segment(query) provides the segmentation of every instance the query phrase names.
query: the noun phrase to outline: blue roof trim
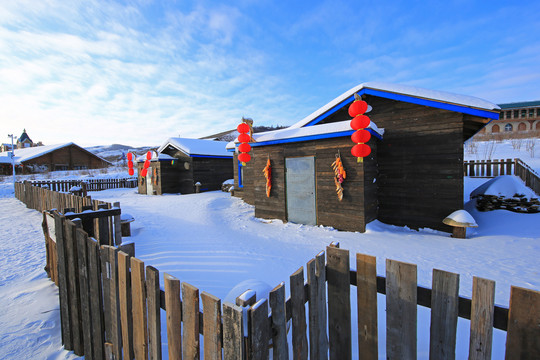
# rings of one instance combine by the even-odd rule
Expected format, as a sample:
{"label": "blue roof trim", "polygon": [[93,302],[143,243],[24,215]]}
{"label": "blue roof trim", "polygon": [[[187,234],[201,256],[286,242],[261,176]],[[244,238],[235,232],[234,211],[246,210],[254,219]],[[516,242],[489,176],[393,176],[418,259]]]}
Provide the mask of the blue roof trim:
{"label": "blue roof trim", "polygon": [[[464,106],[446,103],[427,99],[419,98],[407,95],[392,93],[368,88],[364,88],[357,92],[359,96],[365,94],[389,99],[412,103],[457,112],[464,113],[476,116],[492,119],[499,119],[499,115],[498,113],[485,110],[477,109]],[[303,126],[311,126],[315,125],[330,115],[339,110],[343,107],[351,103],[354,99],[354,94],[326,112],[320,115],[305,125]]]}
{"label": "blue roof trim", "polygon": [[[351,129],[351,130],[344,131],[338,132],[313,135],[291,138],[275,140],[270,140],[270,141],[250,143],[251,147],[255,147],[273,145],[288,143],[300,142],[317,140],[322,139],[334,138],[339,137],[350,136],[356,131]],[[373,130],[368,128],[367,130],[374,136],[382,141],[382,136]]]}
{"label": "blue roof trim", "polygon": [[220,156],[204,155],[190,154],[189,157],[193,157],[208,158],[220,158],[229,159],[233,157],[231,156]]}

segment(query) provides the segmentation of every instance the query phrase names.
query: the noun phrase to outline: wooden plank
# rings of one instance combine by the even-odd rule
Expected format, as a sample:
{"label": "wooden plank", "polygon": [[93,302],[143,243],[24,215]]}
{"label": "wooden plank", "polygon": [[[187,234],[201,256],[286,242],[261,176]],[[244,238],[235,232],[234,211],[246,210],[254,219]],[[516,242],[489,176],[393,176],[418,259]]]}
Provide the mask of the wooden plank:
{"label": "wooden plank", "polygon": [[87,249],[88,235],[81,229],[77,229],[76,235],[77,239],[79,282],[80,297],[81,301],[81,318],[83,326],[82,329],[83,347],[85,359],[94,359],[93,349],[94,349],[92,342],[92,328],[90,304],[89,270],[88,267],[88,247]]}
{"label": "wooden plank", "polygon": [[473,277],[473,288],[471,308],[471,326],[469,350],[469,360],[491,359],[494,309],[495,281]]}
{"label": "wooden plank", "polygon": [[459,274],[452,273],[434,269],[433,272],[431,304],[430,350],[430,359],[455,359],[456,335],[457,330],[459,287]]}
{"label": "wooden plank", "polygon": [[101,266],[99,244],[93,239],[89,239],[87,243],[88,249],[89,280],[90,296],[90,309],[92,324],[92,343],[94,348],[93,353],[95,358],[98,359],[103,358],[105,353],[104,344],[105,340],[104,336],[105,332],[103,317],[102,286],[101,288]]}
{"label": "wooden plank", "polygon": [[386,323],[387,327],[387,358],[394,359],[416,359],[417,353],[417,269],[416,265],[400,262],[394,260],[386,259],[386,271],[387,277],[386,281],[387,319]]}
{"label": "wooden plank", "polygon": [[288,360],[289,356],[287,340],[287,324],[285,300],[285,284],[282,282],[269,293],[269,302],[272,314],[271,320],[272,332],[273,355],[273,359],[280,360]]}
{"label": "wooden plank", "polygon": [[78,256],[76,240],[76,226],[73,222],[68,220],[64,224],[64,244],[67,261],[67,280],[69,295],[69,302],[71,322],[71,331],[73,342],[73,350],[76,355],[84,355],[84,350],[82,334],[82,328],[79,285],[78,276],[78,265],[77,260]]}
{"label": "wooden plank", "polygon": [[200,294],[203,305],[203,324],[204,346],[204,358],[209,360],[216,359],[221,359],[221,350],[222,346],[221,341],[221,300],[218,298],[204,291]]}
{"label": "wooden plank", "polygon": [[338,248],[339,244],[335,244],[326,248],[327,258],[327,267],[328,307],[329,350],[330,359],[352,359],[351,338],[351,316],[350,293],[350,276],[349,251]]}
{"label": "wooden plank", "polygon": [[[243,345],[244,334],[243,331],[243,312],[242,308],[233,304],[225,302],[223,305],[223,356],[224,360],[235,360],[244,358]],[[274,359],[279,359],[275,357],[275,351],[274,354]]]}
{"label": "wooden plank", "polygon": [[356,276],[357,292],[358,333],[358,359],[378,359],[378,333],[377,310],[377,285],[376,262],[376,257],[357,253],[356,256],[356,262],[357,272]]}
{"label": "wooden plank", "polygon": [[57,244],[58,276],[60,310],[61,324],[62,342],[66,350],[73,350],[73,339],[71,331],[71,316],[69,304],[68,276],[67,263],[68,260],[64,244],[64,228],[65,218],[56,212],[54,213],[55,225],[55,229]]}
{"label": "wooden plank", "polygon": [[122,335],[123,353],[124,359],[129,360],[134,359],[133,346],[133,333],[132,310],[131,285],[130,262],[130,256],[122,251],[118,251],[118,276],[119,298],[119,307],[120,311]]}
{"label": "wooden plank", "polygon": [[292,321],[292,337],[293,359],[307,359],[309,351],[306,332],[307,327],[306,324],[305,303],[304,280],[304,275],[303,266],[290,276],[291,307]]}
{"label": "wooden plank", "polygon": [[540,359],[540,292],[538,291],[511,286],[509,320],[506,344],[506,359]]}
{"label": "wooden plank", "polygon": [[149,351],[150,359],[160,360],[162,358],[161,337],[161,318],[160,314],[161,310],[160,298],[160,294],[159,271],[155,268],[151,266],[146,266],[146,284],[147,296],[148,318]]}
{"label": "wooden plank", "polygon": [[182,306],[180,298],[180,281],[176,278],[166,273],[164,275],[165,298],[166,306],[166,319],[169,359],[182,359],[182,344],[181,325],[182,317]]}
{"label": "wooden plank", "polygon": [[251,343],[250,346],[251,354],[250,359],[265,360],[269,358],[268,346],[270,338],[270,327],[268,321],[268,303],[266,299],[261,299],[252,306],[248,311],[250,331],[249,339]]}
{"label": "wooden plank", "polygon": [[102,274],[104,306],[105,310],[106,329],[107,341],[113,344],[113,350],[116,358],[121,358],[122,354],[122,341],[121,324],[119,304],[118,273],[117,254],[118,250],[114,247],[110,246],[101,246]]}
{"label": "wooden plank", "polygon": [[[307,264],[307,275],[309,295],[309,301],[308,305],[309,315],[309,335],[310,359],[326,359],[328,351],[328,341],[326,335],[326,296],[325,267],[324,262],[325,254],[322,252],[317,255],[317,258],[310,260]],[[322,259],[322,264],[318,262],[318,259]]]}
{"label": "wooden plank", "polygon": [[146,293],[145,280],[145,269],[144,262],[132,256],[131,261],[132,296],[133,328],[133,343],[135,358],[138,359],[147,359],[148,355],[148,344],[147,321]]}
{"label": "wooden plank", "polygon": [[185,282],[181,284],[182,298],[182,311],[183,331],[182,335],[183,349],[183,359],[198,359],[200,355],[200,347],[199,334],[200,330],[199,313],[199,289]]}
{"label": "wooden plank", "polygon": [[[121,245],[122,241],[121,224],[121,216],[116,214],[113,218],[114,226],[114,242],[115,246],[117,246]],[[114,208],[120,209],[120,202],[114,202],[113,205]]]}

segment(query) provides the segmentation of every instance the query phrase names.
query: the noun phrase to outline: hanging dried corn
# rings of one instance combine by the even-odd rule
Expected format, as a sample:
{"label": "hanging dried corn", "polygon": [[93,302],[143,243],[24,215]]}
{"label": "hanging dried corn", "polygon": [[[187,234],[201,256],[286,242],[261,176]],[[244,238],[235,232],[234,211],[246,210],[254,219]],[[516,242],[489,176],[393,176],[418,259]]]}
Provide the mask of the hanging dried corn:
{"label": "hanging dried corn", "polygon": [[343,166],[340,155],[339,151],[338,150],[338,154],[335,155],[336,159],[331,165],[333,169],[335,174],[334,179],[336,187],[336,191],[339,201],[342,201],[343,197],[343,191],[342,182],[343,184],[345,177],[346,179],[346,173]]}
{"label": "hanging dried corn", "polygon": [[267,163],[265,167],[262,172],[263,172],[266,179],[266,196],[269,197],[270,197],[271,187],[272,187],[271,182],[271,173],[272,171],[270,158],[268,157]]}

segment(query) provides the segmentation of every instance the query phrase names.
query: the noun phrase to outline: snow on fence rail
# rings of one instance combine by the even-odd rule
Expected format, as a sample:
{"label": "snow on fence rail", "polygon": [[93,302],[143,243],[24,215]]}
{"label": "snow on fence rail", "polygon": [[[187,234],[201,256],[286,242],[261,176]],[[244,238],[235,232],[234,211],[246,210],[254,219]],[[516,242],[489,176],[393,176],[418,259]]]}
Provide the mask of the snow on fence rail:
{"label": "snow on fence rail", "polygon": [[[57,277],[59,291],[63,346],[88,359],[123,359],[143,358],[162,359],[161,311],[165,311],[169,359],[198,358],[203,347],[205,359],[268,359],[271,343],[273,359],[287,359],[291,347],[295,359],[352,359],[352,343],[351,286],[356,286],[358,339],[358,359],[378,359],[377,293],[386,294],[386,357],[392,359],[417,358],[417,304],[431,309],[430,358],[443,359],[455,357],[457,317],[470,319],[469,359],[491,359],[493,327],[506,331],[506,359],[540,359],[540,292],[512,286],[509,309],[494,305],[495,281],[474,277],[472,299],[459,297],[459,275],[439,270],[433,270],[433,289],[417,286],[417,265],[387,259],[386,264],[386,277],[376,275],[376,257],[356,253],[356,270],[351,270],[349,251],[339,248],[339,244],[332,244],[306,264],[306,283],[303,266],[289,277],[290,297],[285,300],[285,284],[281,283],[270,292],[268,299],[247,299],[249,307],[245,315],[237,298],[237,305],[223,302],[218,298],[164,273],[164,291],[160,285],[159,271],[120,249],[100,243],[88,235],[83,226],[54,211],[43,216],[47,224],[43,228],[46,239],[51,239],[53,229],[57,255]],[[288,344],[287,323],[290,319],[292,324],[292,342]],[[244,329],[244,316],[248,316],[248,329]],[[205,339],[200,343],[199,334]]]}
{"label": "snow on fence rail", "polygon": [[528,187],[532,189],[535,193],[540,195],[540,177],[533,169],[520,159],[504,159],[498,160],[472,160],[464,162],[464,176],[493,178],[502,175],[514,175],[520,177]]}
{"label": "snow on fence rail", "polygon": [[51,190],[56,191],[67,192],[74,187],[81,187],[85,191],[100,191],[109,189],[124,188],[133,188],[137,187],[137,178],[123,178],[121,179],[96,179],[74,180],[34,180],[30,181],[34,186],[47,187]]}

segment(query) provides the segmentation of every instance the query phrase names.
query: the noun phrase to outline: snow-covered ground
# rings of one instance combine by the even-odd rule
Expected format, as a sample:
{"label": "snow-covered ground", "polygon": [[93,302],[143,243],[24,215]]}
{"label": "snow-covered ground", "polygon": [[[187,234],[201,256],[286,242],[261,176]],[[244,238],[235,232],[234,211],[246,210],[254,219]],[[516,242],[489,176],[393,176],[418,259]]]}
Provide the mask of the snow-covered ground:
{"label": "snow-covered ground", "polygon": [[[468,239],[454,239],[447,233],[424,229],[418,231],[387,225],[376,221],[369,224],[366,233],[341,232],[327,227],[318,227],[263,220],[254,217],[253,207],[230,195],[219,191],[199,194],[154,196],[138,195],[135,189],[119,189],[90,193],[93,198],[108,201],[120,201],[123,213],[130,213],[135,219],[130,240],[135,242],[137,257],[160,270],[162,277],[165,272],[223,299],[233,287],[242,282],[255,280],[273,287],[283,280],[287,283],[290,275],[333,241],[339,241],[342,248],[351,250],[351,265],[354,269],[353,255],[358,252],[377,256],[377,274],[384,275],[386,258],[418,264],[418,284],[431,287],[431,270],[435,268],[460,274],[460,295],[471,296],[472,276],[496,280],[496,304],[508,305],[511,284],[540,291],[540,241],[539,214],[521,214],[500,210],[482,213],[475,210],[473,202],[468,202],[468,194],[487,180],[465,178],[465,207],[480,226],[468,232]],[[7,178],[0,186],[0,204],[4,210],[0,216],[0,296],[6,306],[0,314],[0,359],[40,358],[47,359],[67,359],[76,357],[61,348],[57,290],[43,271],[45,256],[40,213],[27,209],[13,197],[12,185]],[[418,337],[419,359],[427,358],[429,342],[429,311],[419,306]],[[458,329],[458,352],[456,358],[466,358],[468,346],[468,321],[460,319]],[[495,331],[493,359],[504,358],[505,332]],[[380,353],[384,358],[384,296],[379,295]],[[502,158],[523,157],[506,153]]]}

